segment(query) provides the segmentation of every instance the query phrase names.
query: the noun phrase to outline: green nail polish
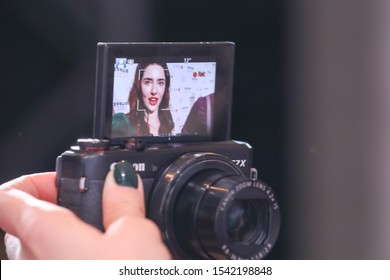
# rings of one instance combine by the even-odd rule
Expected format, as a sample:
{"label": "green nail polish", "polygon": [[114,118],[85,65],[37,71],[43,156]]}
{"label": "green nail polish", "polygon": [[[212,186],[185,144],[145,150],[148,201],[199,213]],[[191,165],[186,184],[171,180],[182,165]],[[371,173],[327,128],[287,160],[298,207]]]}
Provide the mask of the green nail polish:
{"label": "green nail polish", "polygon": [[115,165],[114,170],[114,178],[117,184],[121,186],[131,187],[136,188],[138,187],[138,181],[137,174],[134,168],[130,162],[126,161],[120,161]]}

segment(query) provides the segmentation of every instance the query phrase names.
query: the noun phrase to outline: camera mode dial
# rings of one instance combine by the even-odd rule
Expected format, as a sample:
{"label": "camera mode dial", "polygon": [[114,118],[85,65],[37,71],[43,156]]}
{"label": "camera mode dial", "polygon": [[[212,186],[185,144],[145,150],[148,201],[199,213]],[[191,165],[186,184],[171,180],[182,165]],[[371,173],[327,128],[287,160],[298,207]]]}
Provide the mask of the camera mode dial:
{"label": "camera mode dial", "polygon": [[77,140],[77,143],[80,150],[91,151],[100,151],[107,150],[109,149],[110,141],[105,139],[85,138],[87,139],[82,138]]}

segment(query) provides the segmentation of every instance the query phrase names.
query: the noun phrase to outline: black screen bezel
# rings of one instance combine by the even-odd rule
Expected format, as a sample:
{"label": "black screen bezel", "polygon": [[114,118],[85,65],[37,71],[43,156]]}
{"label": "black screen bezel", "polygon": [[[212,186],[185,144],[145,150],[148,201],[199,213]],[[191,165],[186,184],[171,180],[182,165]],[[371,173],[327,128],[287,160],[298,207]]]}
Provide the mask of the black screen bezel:
{"label": "black screen bezel", "polygon": [[161,58],[166,57],[168,63],[170,57],[183,57],[183,63],[185,58],[198,57],[209,57],[211,62],[216,62],[216,78],[214,100],[213,129],[211,135],[205,136],[188,135],[184,136],[157,136],[127,137],[139,139],[145,142],[165,142],[212,141],[221,141],[230,139],[230,130],[233,77],[234,53],[234,43],[230,42],[201,42],[197,43],[98,43],[97,52],[96,84],[95,99],[94,124],[94,138],[105,139],[109,139],[112,143],[123,142],[127,138],[111,138],[112,106],[113,97],[114,65],[116,58],[125,57],[132,57]]}

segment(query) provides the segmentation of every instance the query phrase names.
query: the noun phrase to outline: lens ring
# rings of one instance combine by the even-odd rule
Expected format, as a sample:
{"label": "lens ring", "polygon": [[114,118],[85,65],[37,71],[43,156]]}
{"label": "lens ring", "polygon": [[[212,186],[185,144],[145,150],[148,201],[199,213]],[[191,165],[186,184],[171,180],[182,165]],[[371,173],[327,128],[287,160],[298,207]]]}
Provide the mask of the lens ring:
{"label": "lens ring", "polygon": [[[219,222],[215,227],[221,243],[222,250],[227,257],[231,259],[263,259],[268,255],[275,244],[279,234],[281,221],[279,205],[271,188],[259,180],[252,180],[242,177],[233,176],[222,178],[214,185],[216,189],[229,184],[231,187],[219,204],[217,211],[217,217],[214,219]],[[232,216],[234,211],[239,211],[233,215],[237,217]],[[243,222],[248,221],[248,223]]]}

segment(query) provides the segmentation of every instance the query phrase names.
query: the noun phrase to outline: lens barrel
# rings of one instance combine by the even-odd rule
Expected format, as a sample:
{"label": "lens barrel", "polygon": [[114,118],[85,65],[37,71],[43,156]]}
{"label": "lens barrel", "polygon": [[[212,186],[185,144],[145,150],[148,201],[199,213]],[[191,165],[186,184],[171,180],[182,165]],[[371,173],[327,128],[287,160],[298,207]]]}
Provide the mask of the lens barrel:
{"label": "lens barrel", "polygon": [[267,256],[277,240],[280,227],[280,212],[278,203],[272,189],[259,180],[253,180],[243,176],[239,168],[229,159],[221,155],[210,153],[191,153],[183,156],[166,168],[156,184],[148,209],[150,218],[159,225],[166,243],[175,257],[183,259],[262,259]]}

